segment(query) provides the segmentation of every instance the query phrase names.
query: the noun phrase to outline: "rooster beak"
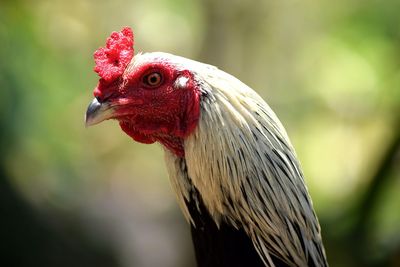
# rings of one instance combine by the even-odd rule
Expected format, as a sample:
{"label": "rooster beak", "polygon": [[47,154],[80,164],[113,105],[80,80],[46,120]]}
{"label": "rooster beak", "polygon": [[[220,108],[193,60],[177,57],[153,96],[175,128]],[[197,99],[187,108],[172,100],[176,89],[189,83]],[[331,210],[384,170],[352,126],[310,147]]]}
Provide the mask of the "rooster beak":
{"label": "rooster beak", "polygon": [[113,117],[114,111],[110,104],[106,102],[100,103],[95,97],[92,102],[89,105],[86,112],[85,121],[85,126],[88,127],[99,123],[105,120],[109,119]]}

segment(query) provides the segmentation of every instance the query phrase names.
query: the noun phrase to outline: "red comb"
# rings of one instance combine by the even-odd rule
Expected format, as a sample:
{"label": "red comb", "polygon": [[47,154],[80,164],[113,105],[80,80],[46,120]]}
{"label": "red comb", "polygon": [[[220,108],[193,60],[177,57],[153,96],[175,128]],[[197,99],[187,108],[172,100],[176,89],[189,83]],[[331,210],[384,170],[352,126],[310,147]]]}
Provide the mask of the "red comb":
{"label": "red comb", "polygon": [[120,77],[123,73],[125,69],[130,62],[133,57],[134,51],[133,46],[134,42],[132,29],[128,27],[124,27],[120,32],[112,32],[110,36],[107,39],[105,48],[104,46],[95,51],[94,56],[95,61],[96,65],[94,69],[105,82],[110,83],[114,81]]}

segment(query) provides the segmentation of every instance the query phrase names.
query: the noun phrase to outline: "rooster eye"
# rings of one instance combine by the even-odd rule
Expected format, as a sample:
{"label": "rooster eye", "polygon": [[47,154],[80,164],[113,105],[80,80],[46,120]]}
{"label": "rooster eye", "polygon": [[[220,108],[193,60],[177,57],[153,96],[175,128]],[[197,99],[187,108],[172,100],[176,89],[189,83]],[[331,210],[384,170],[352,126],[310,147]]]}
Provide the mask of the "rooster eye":
{"label": "rooster eye", "polygon": [[157,72],[154,72],[144,76],[143,79],[144,84],[148,85],[146,86],[154,87],[160,85],[162,81],[162,76],[161,74]]}

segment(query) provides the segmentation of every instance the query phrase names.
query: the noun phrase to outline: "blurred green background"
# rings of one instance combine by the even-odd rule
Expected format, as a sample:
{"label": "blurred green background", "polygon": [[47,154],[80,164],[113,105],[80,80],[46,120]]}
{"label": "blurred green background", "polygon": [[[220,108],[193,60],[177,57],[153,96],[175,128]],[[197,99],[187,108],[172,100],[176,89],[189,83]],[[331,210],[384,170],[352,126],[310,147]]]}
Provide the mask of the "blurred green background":
{"label": "blurred green background", "polygon": [[193,266],[194,262],[189,230],[175,202],[164,165],[162,149],[157,145],[144,145],[135,143],[122,133],[115,122],[110,121],[89,129],[84,129],[83,118],[98,78],[93,70],[93,51],[103,45],[109,33],[126,25],[131,26],[135,33],[135,51],[165,51],[213,64],[234,75],[258,91],[275,111],[285,126],[301,160],[311,195],[320,220],[330,266],[400,266],[400,0],[336,1],[289,0],[269,1],[212,0],[86,1],[70,0],[2,1],[0,8],[0,266],[97,266],[112,267]]}

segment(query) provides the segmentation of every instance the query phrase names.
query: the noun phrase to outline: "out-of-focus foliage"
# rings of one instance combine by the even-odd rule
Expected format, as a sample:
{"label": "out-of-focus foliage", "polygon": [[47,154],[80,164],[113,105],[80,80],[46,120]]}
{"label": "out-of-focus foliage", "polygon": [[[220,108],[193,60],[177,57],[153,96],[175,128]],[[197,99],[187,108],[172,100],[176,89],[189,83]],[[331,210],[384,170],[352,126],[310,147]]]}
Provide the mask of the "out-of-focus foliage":
{"label": "out-of-focus foliage", "polygon": [[128,24],[135,31],[135,51],[165,51],[213,64],[234,75],[258,91],[276,112],[286,127],[302,163],[311,195],[322,225],[328,258],[331,266],[400,266],[400,180],[399,157],[400,122],[400,1],[310,1],[285,0],[281,1],[197,0],[101,1],[21,0],[0,2],[0,184],[2,217],[0,221],[2,240],[0,259],[10,266],[60,266],[61,261],[70,266],[191,266],[193,262],[188,228],[179,211],[164,168],[162,149],[157,145],[142,145],[133,142],[120,131],[116,123],[107,122],[89,129],[83,127],[83,117],[98,78],[93,71],[92,52],[104,43],[109,33]]}

